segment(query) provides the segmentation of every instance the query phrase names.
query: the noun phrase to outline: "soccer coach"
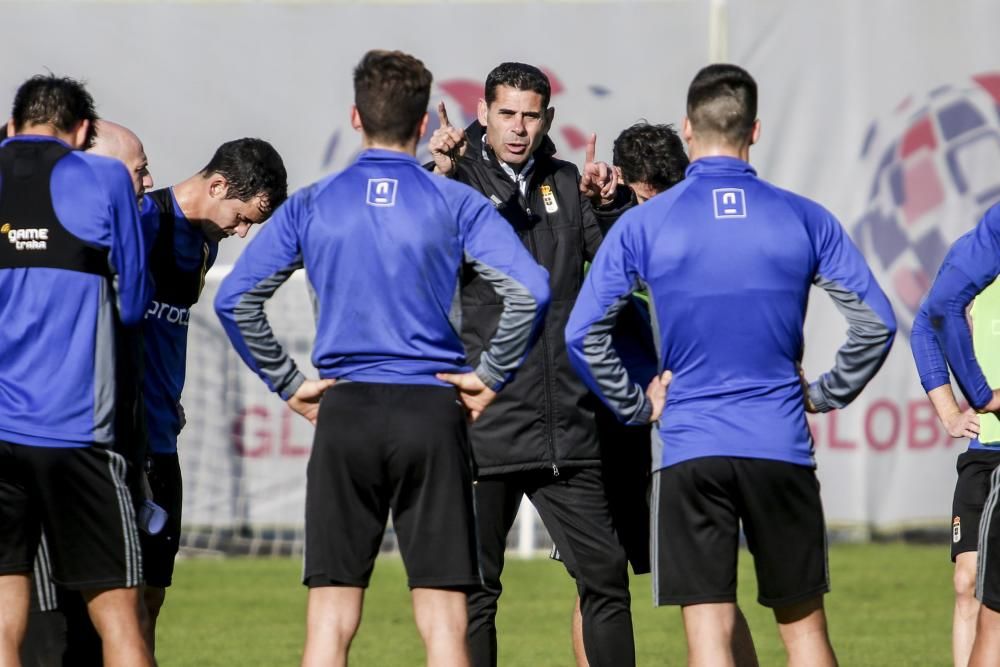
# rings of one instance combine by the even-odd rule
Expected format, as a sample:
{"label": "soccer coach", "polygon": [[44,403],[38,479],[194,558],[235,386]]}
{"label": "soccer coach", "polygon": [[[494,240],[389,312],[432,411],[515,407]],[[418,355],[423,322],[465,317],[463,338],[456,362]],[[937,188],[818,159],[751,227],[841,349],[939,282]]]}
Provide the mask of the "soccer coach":
{"label": "soccer coach", "polygon": [[[672,371],[669,399],[653,435],[653,567],[654,603],[682,605],[691,665],[733,665],[731,643],[736,614],[736,567],[741,522],[755,563],[760,603],[773,609],[791,665],[834,666],[822,598],[829,589],[825,529],[806,410],[826,411],[849,404],[877,372],[888,353],[895,334],[895,320],[889,302],[841,224],[820,205],[761,180],[748,162],[749,148],[759,138],[756,83],[746,71],[733,65],[711,65],[701,70],[690,85],[683,131],[692,159],[683,182],[623,216],[610,231],[596,257],[565,330],[570,357],[582,378],[625,422],[642,424],[656,419],[659,408],[627,374],[611,345],[610,331],[616,314],[632,291],[648,288],[662,370]],[[849,322],[848,339],[838,352],[834,368],[806,388],[800,376],[806,306],[811,285],[823,287]]]}
{"label": "soccer coach", "polygon": [[[362,133],[364,150],[352,166],[294,194],[248,247],[220,288],[215,307],[240,356],[293,408],[318,425],[307,472],[304,583],[310,587],[304,665],[346,664],[347,651],[359,624],[363,600],[390,509],[412,592],[415,621],[426,646],[428,666],[468,665],[466,592],[481,587],[473,510],[471,457],[460,399],[475,420],[525,357],[549,299],[548,279],[489,201],[469,187],[427,173],[414,158],[417,143],[426,128],[431,75],[420,61],[401,52],[370,51],[355,68],[352,125]],[[307,380],[273,337],[264,312],[264,301],[295,271],[304,266],[316,298],[317,335],[312,358],[322,380]],[[465,263],[491,285],[504,305],[500,325],[474,371],[466,365],[458,318],[460,278]]]}

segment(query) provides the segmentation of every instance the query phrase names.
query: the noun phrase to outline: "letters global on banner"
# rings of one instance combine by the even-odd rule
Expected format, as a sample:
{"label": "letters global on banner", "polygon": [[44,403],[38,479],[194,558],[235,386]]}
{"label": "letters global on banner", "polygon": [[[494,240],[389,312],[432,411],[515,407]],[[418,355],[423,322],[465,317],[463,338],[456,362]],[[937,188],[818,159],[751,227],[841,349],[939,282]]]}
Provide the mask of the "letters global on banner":
{"label": "letters global on banner", "polygon": [[865,402],[860,411],[852,409],[853,419],[848,419],[841,411],[834,411],[820,415],[809,415],[809,423],[818,455],[822,458],[824,450],[839,452],[859,452],[863,450],[883,454],[906,451],[913,452],[946,449],[960,451],[965,448],[967,442],[949,437],[937,418],[934,409],[926,398],[919,398],[903,401],[893,398],[882,396]]}

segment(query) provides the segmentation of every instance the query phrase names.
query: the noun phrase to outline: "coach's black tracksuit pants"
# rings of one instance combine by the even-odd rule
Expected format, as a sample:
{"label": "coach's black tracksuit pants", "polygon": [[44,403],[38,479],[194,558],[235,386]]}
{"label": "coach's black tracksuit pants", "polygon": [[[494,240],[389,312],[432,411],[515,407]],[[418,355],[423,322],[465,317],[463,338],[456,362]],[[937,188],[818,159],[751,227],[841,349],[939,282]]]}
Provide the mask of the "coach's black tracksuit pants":
{"label": "coach's black tracksuit pants", "polygon": [[567,569],[575,579],[580,597],[585,648],[591,667],[629,667],[635,664],[635,656],[626,555],[615,534],[599,468],[562,469],[558,478],[548,471],[521,472],[480,478],[475,486],[476,508],[484,589],[469,594],[469,644],[473,667],[494,667],[497,663],[496,616],[507,537],[516,515],[522,494],[526,494],[534,505],[553,540]]}

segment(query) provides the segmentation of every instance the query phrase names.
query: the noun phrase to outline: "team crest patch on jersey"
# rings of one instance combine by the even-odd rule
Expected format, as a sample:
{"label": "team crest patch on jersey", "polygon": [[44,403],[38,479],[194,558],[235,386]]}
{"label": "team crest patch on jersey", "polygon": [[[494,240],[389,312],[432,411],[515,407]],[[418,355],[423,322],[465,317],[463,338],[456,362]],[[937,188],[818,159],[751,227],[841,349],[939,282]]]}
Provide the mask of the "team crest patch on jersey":
{"label": "team crest patch on jersey", "polygon": [[548,185],[541,185],[540,190],[542,197],[544,206],[547,213],[554,213],[558,211],[558,204],[551,187]]}
{"label": "team crest patch on jersey", "polygon": [[954,516],[952,523],[952,537],[953,543],[957,543],[961,541],[961,520],[959,516]]}
{"label": "team crest patch on jersey", "polygon": [[746,198],[744,190],[740,188],[722,188],[712,190],[713,196],[715,218],[720,219],[743,218],[747,216]]}
{"label": "team crest patch on jersey", "polygon": [[367,204],[371,206],[382,207],[391,207],[395,205],[396,196],[398,183],[398,179],[378,178],[372,178],[368,180],[367,197]]}

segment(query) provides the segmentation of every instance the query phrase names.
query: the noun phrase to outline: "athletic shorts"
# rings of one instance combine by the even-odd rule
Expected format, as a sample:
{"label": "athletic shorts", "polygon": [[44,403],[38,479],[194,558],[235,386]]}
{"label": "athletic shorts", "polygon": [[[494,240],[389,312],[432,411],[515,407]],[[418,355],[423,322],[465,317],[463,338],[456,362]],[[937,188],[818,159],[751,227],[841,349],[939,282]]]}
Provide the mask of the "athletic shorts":
{"label": "athletic shorts", "polygon": [[651,426],[626,426],[606,410],[602,410],[597,415],[598,433],[601,446],[602,476],[615,530],[631,564],[634,574],[644,574],[650,572],[650,520],[649,495],[651,462]]}
{"label": "athletic shorts", "polygon": [[994,468],[990,474],[989,491],[984,504],[978,531],[978,548],[976,590],[976,597],[986,606],[995,611],[1000,612],[1000,512],[997,507],[1000,502],[1000,466]]}
{"label": "athletic shorts", "polygon": [[147,479],[153,494],[153,501],[167,512],[166,522],[162,530],[156,535],[151,535],[140,529],[139,533],[143,556],[145,583],[151,586],[163,588],[170,586],[180,539],[182,507],[182,478],[177,454],[164,454],[150,453],[147,458]]}
{"label": "athletic shorts", "polygon": [[953,563],[959,553],[978,551],[979,527],[984,505],[990,490],[990,475],[1000,463],[1000,451],[982,450],[969,450],[958,456],[956,468],[958,475],[953,497],[951,534],[952,538],[951,557]]}
{"label": "athletic shorts", "polygon": [[410,587],[441,588],[467,590],[481,586],[473,506],[472,465],[465,416],[454,389],[439,386],[341,382],[328,390],[321,401],[313,446],[307,470],[304,584],[313,587],[333,585],[367,587],[390,512]]}
{"label": "athletic shorts", "polygon": [[741,522],[756,569],[760,604],[769,607],[783,607],[829,592],[826,534],[818,484],[813,468],[778,461],[729,457],[703,457],[670,466],[654,473],[652,499],[652,547],[654,603],[658,605],[685,605],[736,601],[737,562]]}
{"label": "athletic shorts", "polygon": [[126,461],[121,455],[100,447],[57,448],[19,445],[0,441],[0,574],[32,572],[42,528],[45,532],[47,549],[41,552],[49,561],[53,582],[73,590],[133,587],[142,583],[142,563],[132,501],[125,483]]}

